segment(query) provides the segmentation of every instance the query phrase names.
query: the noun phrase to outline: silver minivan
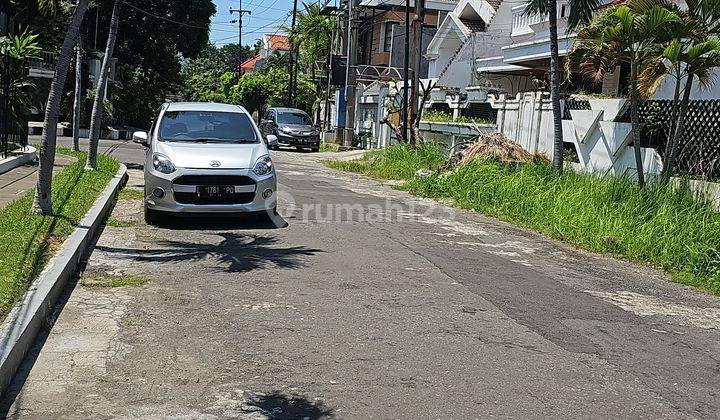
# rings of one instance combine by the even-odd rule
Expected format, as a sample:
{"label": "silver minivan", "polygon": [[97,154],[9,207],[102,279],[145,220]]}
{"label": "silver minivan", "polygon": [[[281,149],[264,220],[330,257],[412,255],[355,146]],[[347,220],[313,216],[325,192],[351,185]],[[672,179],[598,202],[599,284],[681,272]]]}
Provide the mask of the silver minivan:
{"label": "silver minivan", "polygon": [[146,158],[144,168],[145,191],[144,210],[146,223],[157,223],[163,212],[179,214],[186,213],[230,213],[239,212],[265,214],[271,219],[276,215],[277,199],[277,184],[275,170],[266,145],[258,128],[248,112],[244,108],[235,105],[208,103],[168,103],[161,107],[149,132],[134,132],[133,141],[146,146]]}

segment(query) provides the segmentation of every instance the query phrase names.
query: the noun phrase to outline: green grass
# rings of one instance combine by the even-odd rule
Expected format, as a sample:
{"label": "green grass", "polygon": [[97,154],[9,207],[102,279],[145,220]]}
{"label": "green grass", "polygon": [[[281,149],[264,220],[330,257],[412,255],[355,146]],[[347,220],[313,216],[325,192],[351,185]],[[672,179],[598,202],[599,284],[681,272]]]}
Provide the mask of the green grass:
{"label": "green grass", "polygon": [[328,161],[324,162],[328,167],[347,171],[361,173],[381,180],[400,179],[406,180],[413,177],[418,169],[427,169],[436,170],[445,162],[445,156],[441,148],[434,144],[427,144],[420,148],[404,144],[385,149],[368,152],[360,159],[349,161]]}
{"label": "green grass", "polygon": [[135,189],[123,188],[120,192],[118,196],[118,200],[144,200],[145,196],[144,190],[140,189]]}
{"label": "green grass", "polygon": [[338,151],[338,146],[337,144],[329,143],[321,143],[319,151],[322,152],[334,152]]}
{"label": "green grass", "polygon": [[142,276],[136,276],[125,275],[121,276],[97,277],[85,278],[80,281],[81,285],[88,287],[110,287],[110,288],[126,286],[140,286],[149,282],[149,278]]}
{"label": "green grass", "polygon": [[[720,295],[720,214],[714,211],[710,204],[694,200],[687,187],[677,188],[655,185],[640,191],[632,180],[620,178],[605,178],[568,172],[559,177],[546,163],[518,165],[506,165],[494,162],[475,162],[448,172],[437,173],[427,177],[414,177],[409,171],[378,167],[383,165],[414,166],[428,153],[421,148],[416,151],[403,146],[399,152],[391,149],[379,152],[368,162],[330,166],[371,175],[391,173],[409,181],[402,188],[420,196],[452,200],[456,205],[523,226],[592,251],[609,254],[633,261],[650,263],[670,272],[674,281],[695,286]],[[387,156],[407,156],[405,165]]]}
{"label": "green grass", "polygon": [[31,190],[20,198],[0,210],[0,230],[2,237],[0,244],[0,318],[4,318],[18,300],[22,298],[29,285],[40,273],[48,260],[64,241],[74,230],[119,168],[118,162],[111,158],[103,155],[98,156],[98,171],[84,171],[85,153],[76,153],[66,149],[60,149],[59,153],[74,156],[79,160],[54,176],[52,193],[54,216],[35,216],[29,214],[35,191]]}

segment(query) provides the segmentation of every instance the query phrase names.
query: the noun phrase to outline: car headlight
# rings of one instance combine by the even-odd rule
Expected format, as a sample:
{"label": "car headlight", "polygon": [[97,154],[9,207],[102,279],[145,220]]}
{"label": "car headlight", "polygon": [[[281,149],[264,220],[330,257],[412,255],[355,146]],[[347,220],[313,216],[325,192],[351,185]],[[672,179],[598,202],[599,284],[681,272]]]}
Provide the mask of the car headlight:
{"label": "car headlight", "polygon": [[160,172],[165,174],[169,174],[175,172],[176,168],[168,157],[162,154],[158,153],[153,153],[153,165],[154,169]]}
{"label": "car headlight", "polygon": [[291,129],[288,127],[282,127],[280,130],[285,133],[288,134],[292,133],[291,132]]}
{"label": "car headlight", "polygon": [[273,171],[273,167],[271,159],[269,155],[264,155],[259,158],[254,165],[253,172],[258,175],[265,175],[270,173]]}

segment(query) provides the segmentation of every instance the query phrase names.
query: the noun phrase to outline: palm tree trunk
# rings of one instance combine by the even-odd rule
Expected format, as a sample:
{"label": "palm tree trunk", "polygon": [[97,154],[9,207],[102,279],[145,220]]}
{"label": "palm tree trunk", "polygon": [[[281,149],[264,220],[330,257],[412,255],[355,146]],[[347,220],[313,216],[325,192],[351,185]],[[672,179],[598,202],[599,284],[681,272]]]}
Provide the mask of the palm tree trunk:
{"label": "palm tree trunk", "polygon": [[670,127],[669,136],[669,140],[672,140],[672,136],[675,131],[676,127],[676,122],[680,99],[681,81],[681,71],[679,63],[675,68],[676,73],[677,77],[674,89],[673,102],[671,113]]}
{"label": "palm tree trunk", "polygon": [[56,144],[58,117],[69,66],[81,23],[89,4],[89,0],[78,0],[56,64],[56,69],[50,89],[46,106],[39,158],[39,164],[37,186],[31,213],[35,214],[52,215],[52,176],[56,150]]}
{"label": "palm tree trunk", "polygon": [[75,84],[73,115],[73,151],[79,151],[79,134],[80,130],[81,94],[82,87],[81,83],[82,79],[82,40],[80,35],[78,35],[76,50]]}
{"label": "palm tree trunk", "polygon": [[550,73],[551,97],[553,112],[554,142],[553,159],[553,167],[558,173],[562,173],[563,167],[563,160],[564,146],[562,128],[562,118],[560,98],[560,80],[558,36],[557,19],[557,7],[556,0],[548,0],[548,7],[550,38]]}
{"label": "palm tree trunk", "polygon": [[87,170],[94,170],[97,166],[97,156],[101,122],[104,108],[105,93],[107,85],[108,75],[117,36],[117,32],[119,24],[121,0],[115,0],[112,15],[110,29],[107,41],[106,48],[98,80],[91,118],[89,146],[88,151],[86,167]]}
{"label": "palm tree trunk", "polygon": [[693,73],[688,74],[684,89],[682,101],[680,105],[677,122],[672,141],[672,147],[666,152],[666,161],[663,169],[662,182],[667,182],[672,174],[678,152],[678,146],[684,133],[685,125],[685,119],[687,114],[693,81],[694,75]]}
{"label": "palm tree trunk", "polygon": [[644,188],[645,181],[644,176],[644,171],[640,143],[639,103],[637,80],[638,75],[637,62],[634,60],[631,61],[631,84],[630,89],[631,111],[631,117],[633,145],[638,179],[638,184],[640,189]]}
{"label": "palm tree trunk", "polygon": [[[667,163],[667,159],[670,151],[675,147],[675,138],[674,134],[676,130],[677,117],[680,104],[680,94],[681,82],[679,65],[676,66],[677,76],[674,91],[673,101],[671,111],[670,125],[667,134],[667,139],[664,158],[664,163]],[[661,176],[662,181],[666,179],[667,165],[664,165]]]}

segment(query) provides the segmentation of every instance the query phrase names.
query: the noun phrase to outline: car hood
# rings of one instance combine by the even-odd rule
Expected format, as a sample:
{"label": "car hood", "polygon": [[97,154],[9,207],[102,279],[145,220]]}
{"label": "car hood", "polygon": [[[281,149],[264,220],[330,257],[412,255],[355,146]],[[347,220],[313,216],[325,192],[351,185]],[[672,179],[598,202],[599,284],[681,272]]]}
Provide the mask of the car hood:
{"label": "car hood", "polygon": [[284,128],[290,129],[292,133],[303,133],[314,132],[316,131],[315,127],[311,125],[293,124],[284,124],[280,123],[277,127],[281,130]]}
{"label": "car hood", "polygon": [[167,156],[177,168],[205,169],[249,169],[253,167],[259,157],[268,153],[264,143],[242,144],[189,143],[179,142],[157,142],[155,151]]}

